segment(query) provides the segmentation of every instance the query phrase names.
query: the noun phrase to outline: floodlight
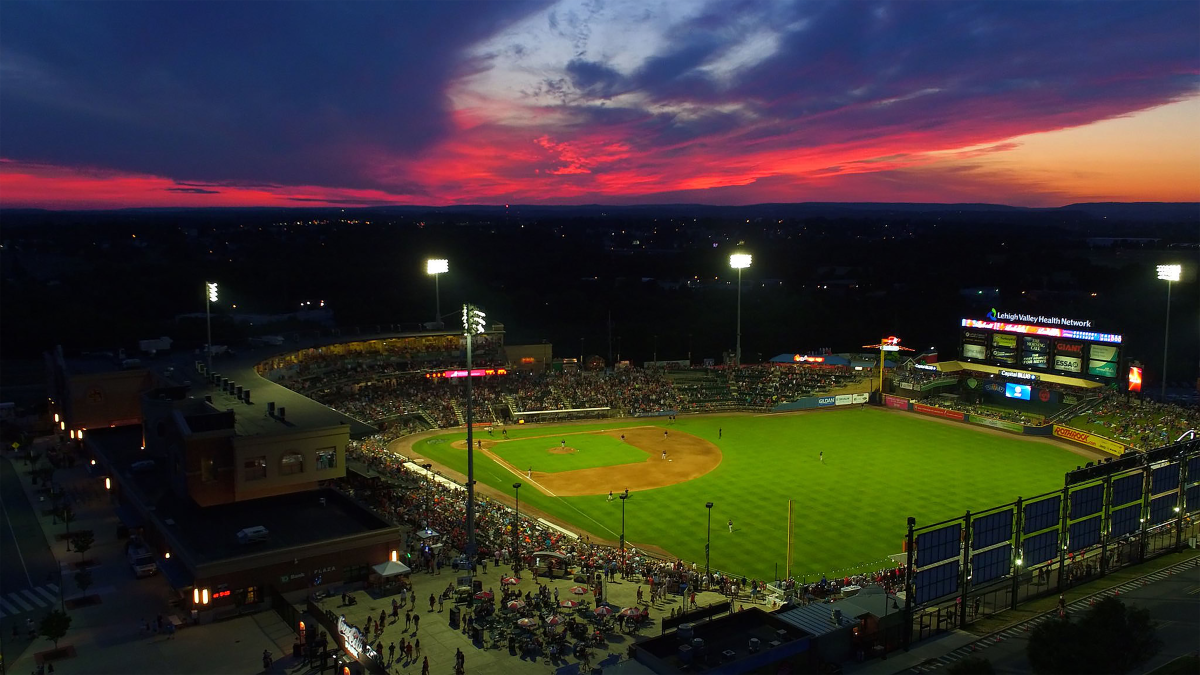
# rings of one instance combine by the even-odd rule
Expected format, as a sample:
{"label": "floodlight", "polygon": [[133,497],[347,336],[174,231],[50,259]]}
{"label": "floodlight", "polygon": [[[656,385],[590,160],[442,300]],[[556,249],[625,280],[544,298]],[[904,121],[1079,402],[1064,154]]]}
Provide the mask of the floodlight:
{"label": "floodlight", "polygon": [[426,270],[427,274],[434,274],[434,275],[448,272],[448,259],[428,259],[426,262]]}
{"label": "floodlight", "polygon": [[735,269],[742,269],[751,267],[752,258],[752,254],[732,254],[730,257],[730,266]]}
{"label": "floodlight", "polygon": [[1157,265],[1157,274],[1159,280],[1175,281],[1179,281],[1181,277],[1181,272],[1182,266],[1178,264]]}
{"label": "floodlight", "polygon": [[462,317],[463,328],[466,333],[470,335],[478,335],[485,332],[485,328],[486,314],[473,305],[463,304]]}
{"label": "floodlight", "polygon": [[213,302],[214,303],[218,301],[218,286],[217,282],[208,282],[206,283],[208,298],[209,302]]}

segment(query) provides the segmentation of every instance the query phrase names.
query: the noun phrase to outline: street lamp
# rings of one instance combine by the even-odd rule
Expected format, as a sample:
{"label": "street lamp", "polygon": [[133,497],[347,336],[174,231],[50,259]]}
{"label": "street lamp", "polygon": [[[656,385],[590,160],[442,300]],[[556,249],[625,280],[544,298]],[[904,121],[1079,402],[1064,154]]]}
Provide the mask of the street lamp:
{"label": "street lamp", "polygon": [[515,576],[519,571],[519,550],[520,546],[519,523],[519,490],[522,485],[520,482],[514,482],[513,487],[515,491],[516,503],[516,515],[513,528],[514,532],[513,565],[513,572]]}
{"label": "street lamp", "polygon": [[206,347],[207,355],[207,370],[210,375],[212,371],[212,350],[211,323],[211,304],[217,302],[218,298],[218,286],[216,282],[205,282],[206,296],[206,307],[207,341]]}
{"label": "street lamp", "polygon": [[705,504],[708,513],[707,540],[705,549],[706,571],[706,589],[709,582],[710,576],[710,560],[711,538],[711,511],[714,505],[712,501]]}
{"label": "street lamp", "polygon": [[741,362],[741,284],[742,270],[751,266],[752,257],[750,254],[734,254],[730,255],[730,266],[738,271],[738,292],[737,315],[737,337],[735,357],[735,366],[740,368]]}
{"label": "street lamp", "polygon": [[[473,395],[471,369],[472,371],[472,337],[484,333],[486,314],[473,305],[464,304],[462,310],[462,322],[466,345],[466,368],[467,372],[466,383],[467,412],[466,416],[468,461],[467,490],[467,535],[466,552],[469,575],[472,579],[473,588],[474,565],[476,550],[474,512],[474,496],[475,484],[473,466]],[[473,606],[473,594],[471,594],[468,606]]]}
{"label": "street lamp", "polygon": [[435,322],[441,323],[440,304],[440,290],[438,282],[440,274],[448,272],[448,260],[444,259],[428,259],[426,262],[426,273],[435,276]]}
{"label": "street lamp", "polygon": [[1167,309],[1165,321],[1164,348],[1163,359],[1164,363],[1162,376],[1161,393],[1160,402],[1165,402],[1165,394],[1167,375],[1167,362],[1169,331],[1169,320],[1171,289],[1171,283],[1180,280],[1181,276],[1181,265],[1177,264],[1157,265],[1157,274],[1159,280],[1166,280],[1168,283],[1167,302]]}

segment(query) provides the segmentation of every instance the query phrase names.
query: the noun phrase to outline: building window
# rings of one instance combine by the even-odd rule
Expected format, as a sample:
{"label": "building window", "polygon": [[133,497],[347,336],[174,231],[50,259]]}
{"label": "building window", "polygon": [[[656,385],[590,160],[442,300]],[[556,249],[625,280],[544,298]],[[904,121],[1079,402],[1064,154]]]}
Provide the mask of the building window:
{"label": "building window", "polygon": [[360,581],[364,581],[369,577],[370,569],[367,565],[358,565],[343,568],[342,573],[344,583],[352,583]]}
{"label": "building window", "polygon": [[244,480],[249,481],[265,479],[267,474],[267,465],[265,456],[258,456],[247,459],[244,463]]}
{"label": "building window", "polygon": [[324,469],[333,468],[337,466],[337,452],[336,448],[328,448],[326,449],[320,449],[316,451],[317,470]]}
{"label": "building window", "polygon": [[304,472],[304,457],[299,453],[286,453],[281,458],[280,475],[292,475]]}
{"label": "building window", "polygon": [[201,470],[202,482],[215,482],[217,479],[217,473],[215,465],[215,462],[211,456],[204,456],[201,461]]}

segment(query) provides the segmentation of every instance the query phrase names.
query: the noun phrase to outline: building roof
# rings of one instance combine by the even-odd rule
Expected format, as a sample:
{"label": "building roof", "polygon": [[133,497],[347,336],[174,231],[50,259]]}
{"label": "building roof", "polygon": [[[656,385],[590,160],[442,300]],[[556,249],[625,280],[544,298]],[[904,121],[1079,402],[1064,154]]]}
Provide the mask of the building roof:
{"label": "building roof", "polygon": [[[803,631],[815,637],[843,629],[858,623],[857,614],[853,615],[849,614],[845,606],[839,606],[834,603],[815,603],[779,612],[774,615],[781,621],[793,627]],[[839,608],[842,612],[842,624],[835,624],[832,620],[832,611]]]}

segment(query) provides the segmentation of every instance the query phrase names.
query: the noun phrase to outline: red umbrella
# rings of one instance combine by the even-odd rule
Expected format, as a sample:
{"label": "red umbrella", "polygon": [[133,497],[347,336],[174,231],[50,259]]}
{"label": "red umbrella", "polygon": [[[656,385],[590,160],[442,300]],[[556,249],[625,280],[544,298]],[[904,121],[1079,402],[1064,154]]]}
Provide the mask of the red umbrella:
{"label": "red umbrella", "polygon": [[589,592],[587,588],[580,586],[575,586],[570,588],[570,593],[577,595],[584,595]]}
{"label": "red umbrella", "polygon": [[557,614],[552,616],[546,621],[549,626],[555,626],[560,624],[564,620]]}
{"label": "red umbrella", "polygon": [[613,611],[611,607],[603,605],[595,608],[594,613],[597,616],[606,616],[611,615]]}
{"label": "red umbrella", "polygon": [[507,603],[507,608],[514,611],[520,609],[524,606],[524,602],[519,600],[514,600]]}
{"label": "red umbrella", "polygon": [[493,593],[490,591],[482,591],[475,594],[474,598],[478,600],[489,600],[493,598]]}
{"label": "red umbrella", "polygon": [[581,604],[577,601],[565,599],[559,602],[559,607],[569,608],[573,608],[577,607]]}
{"label": "red umbrella", "polygon": [[640,616],[642,612],[640,608],[636,607],[628,607],[621,610],[619,614],[620,616],[627,617],[631,616],[635,617]]}
{"label": "red umbrella", "polygon": [[501,581],[502,585],[515,585],[519,583],[519,580],[513,577],[504,577]]}

